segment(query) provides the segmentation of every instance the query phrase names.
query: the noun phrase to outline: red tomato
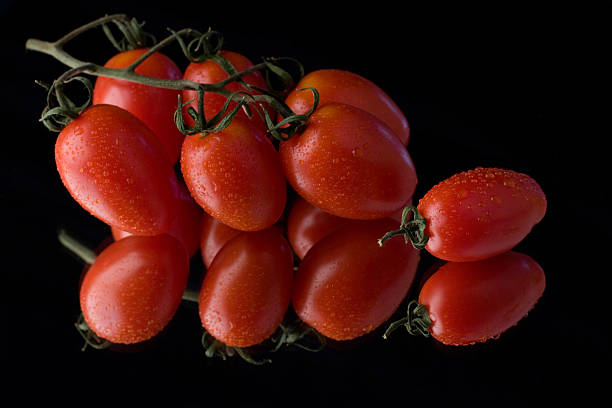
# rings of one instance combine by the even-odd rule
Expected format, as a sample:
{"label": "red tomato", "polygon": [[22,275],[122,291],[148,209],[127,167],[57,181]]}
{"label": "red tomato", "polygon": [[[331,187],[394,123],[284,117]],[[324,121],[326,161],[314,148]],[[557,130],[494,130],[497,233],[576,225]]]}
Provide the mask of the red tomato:
{"label": "red tomato", "polygon": [[[200,247],[200,233],[204,218],[204,213],[199,205],[193,200],[184,184],[181,183],[177,185],[177,193],[179,201],[177,211],[170,226],[166,233],[178,239],[182,244],[190,258],[195,254]],[[132,234],[111,226],[112,236],[116,241]]]}
{"label": "red tomato", "polygon": [[235,117],[228,127],[221,131],[204,137],[200,135],[188,136],[183,145],[181,160],[182,173],[191,194],[206,212],[228,226],[243,231],[262,230],[274,224],[282,215],[286,200],[286,183],[276,150],[262,132],[240,117]]}
{"label": "red tomato", "polygon": [[200,239],[200,249],[202,258],[205,266],[209,268],[218,252],[220,251],[222,247],[234,237],[241,233],[241,231],[232,228],[222,223],[217,219],[205,213],[201,226]]}
{"label": "red tomato", "polygon": [[294,308],[298,316],[306,323],[325,336],[335,340],[350,340],[366,334],[377,328],[393,314],[407,294],[413,282],[419,260],[419,252],[400,240],[391,240],[392,246],[378,247],[376,240],[380,233],[397,223],[389,218],[346,225],[326,236],[313,246],[299,265],[295,278],[292,299]]}
{"label": "red tomato", "polygon": [[318,90],[320,98],[318,108],[330,102],[344,103],[363,109],[374,115],[389,126],[405,147],[408,143],[410,132],[409,123],[401,110],[393,100],[378,86],[371,81],[355,73],[337,69],[321,69],[309,73],[300,80],[293,91],[287,96],[285,103],[297,114],[304,114],[311,109],[314,102],[312,92],[308,91],[297,91],[302,88],[311,87]]}
{"label": "red tomato", "polygon": [[203,326],[213,337],[229,346],[246,347],[261,343],[275,332],[282,321],[289,307],[293,274],[293,256],[288,243],[279,230],[273,227],[262,231],[241,233],[226,244],[216,256],[204,278],[200,294],[199,312]]}
{"label": "red tomato", "polygon": [[298,196],[294,202],[289,213],[287,223],[287,238],[297,256],[302,259],[313,245],[325,236],[350,222],[354,222],[354,220],[338,217],[328,213],[312,205],[305,200]]}
{"label": "red tomato", "polygon": [[432,336],[444,344],[453,345],[467,345],[497,337],[508,329],[514,326],[533,308],[545,289],[545,276],[541,267],[532,259],[526,255],[511,251],[489,259],[472,262],[448,262],[437,270],[425,283],[420,293],[419,302],[427,308],[431,322],[429,330]]}
{"label": "red tomato", "polygon": [[303,132],[280,144],[279,151],[285,174],[290,184],[304,199],[327,212],[340,217],[356,219],[371,219],[387,217],[401,209],[412,197],[417,183],[416,172],[410,155],[388,126],[366,111],[345,104],[329,103],[314,111]]}
{"label": "red tomato", "polygon": [[[213,84],[227,79],[229,76],[225,70],[213,60],[207,60],[200,63],[193,62],[188,65],[183,75],[185,79],[204,84]],[[205,118],[208,120],[221,111],[226,101],[226,97],[212,92],[204,92],[204,98]],[[227,59],[238,72],[246,70],[253,67],[253,63],[246,57],[238,53],[225,50],[221,50],[221,55]],[[267,85],[265,80],[260,72],[256,71],[242,77],[242,80],[247,84],[261,88],[266,89]],[[185,113],[188,106],[197,109],[197,91],[185,90],[182,93],[182,100],[184,103],[193,99],[193,101],[185,107]],[[268,129],[265,123],[254,110],[250,121],[265,133]],[[231,92],[235,92],[245,90],[242,85],[235,81],[226,85],[226,89]],[[187,124],[191,125],[195,124],[190,116],[185,114],[184,119]],[[242,109],[238,114],[244,118],[249,118]],[[229,106],[230,111],[236,106],[236,102],[231,102]],[[266,104],[262,104],[272,114],[271,108]],[[252,94],[259,94],[255,91],[248,91]]]}
{"label": "red tomato", "polygon": [[[178,160],[184,136],[178,129],[174,121],[174,113],[177,109],[178,97],[180,91],[149,86],[133,82],[100,76],[96,80],[93,96],[93,104],[110,104],[122,107],[143,121],[153,132],[161,142],[172,164]],[[144,61],[135,69],[136,73],[146,76],[163,79],[178,80],[182,78],[182,73],[179,67],[167,56],[159,52],[155,52]],[[112,68],[125,68],[142,56],[148,50],[144,49],[135,49],[119,53],[106,62],[105,67]]]}
{"label": "red tomato", "polygon": [[62,181],[74,199],[86,210],[105,223],[134,234],[153,235],[166,232],[176,211],[177,201],[173,191],[177,182],[173,168],[166,158],[164,149],[150,129],[128,111],[114,105],[93,105],[85,110],[61,131],[55,144],[55,156],[57,168]]}
{"label": "red tomato", "polygon": [[426,221],[425,234],[429,237],[426,248],[433,256],[450,261],[473,261],[483,259],[506,252],[518,244],[545,215],[547,204],[545,196],[539,185],[529,176],[509,170],[490,168],[478,168],[456,174],[435,186],[420,200],[417,208]]}
{"label": "red tomato", "polygon": [[130,236],[113,243],[102,252],[85,275],[80,290],[80,303],[84,318],[91,330],[97,335],[114,343],[130,344],[148,340],[160,332],[174,316],[186,287],[189,270],[189,265],[184,248],[176,239],[166,234],[154,236]]}

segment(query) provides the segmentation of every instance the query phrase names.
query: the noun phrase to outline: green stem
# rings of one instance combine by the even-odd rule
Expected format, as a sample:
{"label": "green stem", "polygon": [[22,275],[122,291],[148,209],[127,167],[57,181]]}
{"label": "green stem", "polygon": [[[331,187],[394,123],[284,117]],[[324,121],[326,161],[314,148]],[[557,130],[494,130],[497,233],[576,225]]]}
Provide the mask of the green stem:
{"label": "green stem", "polygon": [[[411,242],[414,248],[418,250],[425,248],[429,238],[425,233],[426,224],[427,220],[423,217],[415,206],[406,206],[402,213],[402,217],[399,230],[389,231],[382,237],[378,241],[379,246],[381,246],[388,240],[399,235],[403,235],[406,243]],[[413,219],[409,220],[410,213],[413,213]]]}
{"label": "green stem", "polygon": [[428,311],[426,307],[415,300],[409,302],[407,309],[407,316],[403,318],[391,323],[383,335],[383,339],[387,339],[390,334],[401,326],[405,327],[409,334],[414,335],[420,335],[425,337],[429,337],[430,333],[429,329],[432,323]]}

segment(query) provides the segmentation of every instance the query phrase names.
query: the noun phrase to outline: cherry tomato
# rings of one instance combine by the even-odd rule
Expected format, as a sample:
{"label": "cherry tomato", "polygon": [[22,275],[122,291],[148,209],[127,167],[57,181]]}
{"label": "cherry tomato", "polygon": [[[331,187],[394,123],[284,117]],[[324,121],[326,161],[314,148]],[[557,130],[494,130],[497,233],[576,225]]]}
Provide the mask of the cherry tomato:
{"label": "cherry tomato", "polygon": [[[110,104],[122,107],[143,121],[153,132],[161,142],[172,164],[178,160],[184,136],[178,129],[174,121],[174,113],[177,108],[179,91],[140,84],[133,82],[100,76],[96,80],[93,96],[93,104]],[[145,76],[173,80],[178,80],[182,78],[182,73],[179,67],[167,56],[159,52],[155,52],[135,68],[135,72]],[[147,49],[135,49],[118,53],[105,63],[105,67],[112,68],[125,68],[146,53]]]}
{"label": "cherry tomato", "polygon": [[236,116],[228,127],[221,131],[204,137],[200,135],[188,136],[184,142],[181,157],[181,165],[182,173],[191,194],[206,212],[228,226],[243,231],[262,230],[274,224],[281,216],[284,210],[286,199],[286,183],[276,149],[264,134],[246,120]]}
{"label": "cherry tomato", "polygon": [[[191,62],[184,71],[184,78],[198,83],[207,84],[213,84],[227,79],[229,76],[225,70],[216,62],[210,59],[200,63]],[[226,101],[226,97],[222,95],[211,92],[204,92],[204,100],[205,118],[208,120],[221,111]],[[246,70],[254,66],[248,58],[241,54],[223,49],[220,53],[222,57],[228,60],[238,72]],[[246,84],[266,89],[267,85],[265,80],[260,72],[256,71],[241,77]],[[189,105],[197,110],[197,91],[186,90],[182,91],[182,103],[194,100],[186,106],[185,111]],[[264,132],[268,129],[266,124],[254,110],[252,113],[251,122]],[[239,83],[234,81],[224,86],[229,92],[236,92],[246,89]],[[193,120],[190,116],[185,114],[184,117],[185,122],[190,125],[194,124]],[[242,109],[238,115],[244,118],[249,118]],[[236,106],[236,102],[231,102],[229,106],[230,111]],[[267,104],[263,103],[264,108],[269,110],[270,115],[271,113],[270,108]],[[256,95],[257,91],[251,90],[249,93]]]}
{"label": "cherry tomato", "polygon": [[492,168],[478,168],[456,174],[433,187],[419,202],[417,207],[420,213],[426,220],[425,234],[429,237],[426,248],[433,256],[450,261],[473,261],[483,259],[506,252],[518,244],[545,215],[547,204],[545,196],[540,186],[529,176],[514,171]]}
{"label": "cherry tomato", "polygon": [[292,298],[293,306],[298,316],[306,323],[325,336],[335,340],[350,340],[366,334],[377,328],[393,314],[407,294],[413,282],[419,260],[419,251],[399,240],[388,241],[394,245],[378,247],[376,240],[378,235],[397,223],[390,219],[375,220],[346,225],[324,237],[310,249],[300,264],[296,273]]}
{"label": "cherry tomato", "polygon": [[80,303],[84,318],[90,329],[99,336],[114,343],[130,344],[148,340],[160,332],[174,316],[186,287],[189,270],[189,263],[184,249],[178,240],[166,234],[152,236],[130,236],[113,243],[100,254],[85,275],[80,290]]}
{"label": "cherry tomato", "polygon": [[217,219],[205,213],[201,226],[200,237],[200,249],[202,258],[205,266],[209,268],[218,252],[220,251],[222,247],[234,237],[241,233],[241,231],[232,228],[222,223]]}
{"label": "cherry tomato", "polygon": [[260,343],[273,334],[282,321],[289,307],[293,275],[293,256],[288,243],[277,228],[273,227],[262,231],[241,233],[228,242],[218,253],[204,278],[200,293],[199,312],[203,326],[213,337],[229,346],[246,347]]}
{"label": "cherry tomato", "polygon": [[545,276],[541,267],[530,256],[510,251],[498,256],[475,262],[449,262],[439,268],[425,283],[420,293],[419,302],[426,307],[431,323],[429,330],[432,336],[444,344],[453,345],[467,345],[497,337],[508,329],[516,325],[534,306],[545,290]]}
{"label": "cherry tomato", "polygon": [[[178,239],[182,244],[190,258],[195,254],[200,247],[200,233],[204,218],[204,213],[201,208],[193,199],[190,195],[186,187],[182,182],[177,185],[177,193],[179,202],[177,211],[174,215],[171,225],[166,233]],[[116,240],[132,235],[131,233],[117,229],[119,228],[111,227],[112,236]]]}
{"label": "cherry tomato", "polygon": [[348,71],[336,69],[321,69],[306,74],[298,83],[293,91],[287,96],[285,103],[297,114],[304,114],[312,108],[313,102],[312,92],[298,90],[308,87],[313,87],[320,93],[319,107],[331,102],[338,102],[354,106],[365,110],[374,115],[389,126],[405,147],[408,143],[410,132],[409,123],[401,110],[393,100],[378,86],[371,81],[358,74]]}
{"label": "cherry tomato", "polygon": [[279,151],[284,171],[288,181],[298,194],[315,206],[339,217],[357,219],[373,219],[387,217],[401,209],[412,197],[417,183],[416,172],[411,158],[406,149],[388,126],[371,114],[353,106],[329,102],[315,111],[309,119],[303,132],[280,144]]}
{"label": "cherry tomato", "polygon": [[65,186],[71,195],[83,208],[102,221],[124,231],[141,235],[155,235],[167,231],[172,221],[172,214],[176,213],[177,200],[173,192],[177,181],[173,168],[167,159],[162,145],[149,128],[135,116],[120,107],[102,104],[90,106],[60,132],[55,147],[55,157],[58,172]]}

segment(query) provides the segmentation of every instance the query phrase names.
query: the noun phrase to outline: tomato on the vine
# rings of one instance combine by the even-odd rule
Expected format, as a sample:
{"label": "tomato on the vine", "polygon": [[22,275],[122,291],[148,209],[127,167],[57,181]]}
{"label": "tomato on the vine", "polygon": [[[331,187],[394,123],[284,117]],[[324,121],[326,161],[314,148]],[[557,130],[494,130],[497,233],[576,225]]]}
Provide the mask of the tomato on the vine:
{"label": "tomato on the vine", "polygon": [[429,237],[425,249],[438,258],[450,261],[473,261],[497,255],[509,250],[518,244],[545,215],[547,204],[546,197],[537,182],[527,175],[510,170],[480,167],[473,170],[458,173],[443,181],[428,191],[419,202],[417,208],[426,221],[425,235]]}
{"label": "tomato on the vine", "polygon": [[122,108],[112,105],[101,104],[90,106],[60,132],[55,145],[55,156],[57,168],[63,183],[71,195],[83,208],[102,221],[121,230],[140,235],[155,235],[167,231],[176,212],[177,201],[174,191],[177,181],[173,167],[167,159],[163,146],[148,127],[135,116]]}
{"label": "tomato on the vine", "polygon": [[286,201],[286,183],[276,150],[265,134],[247,120],[240,117],[234,117],[228,127],[216,133],[188,136],[183,145],[180,162],[183,176],[191,194],[206,212],[223,223],[237,230],[246,231],[262,230],[276,223],[283,213]]}
{"label": "tomato on the vine", "polygon": [[[200,247],[200,240],[201,226],[206,216],[201,207],[193,200],[184,184],[179,182],[177,188],[178,205],[168,230],[166,233],[178,239],[182,244],[190,258],[197,252]],[[119,229],[115,227],[111,227],[111,232],[114,239],[118,240],[133,234]]]}
{"label": "tomato on the vine", "polygon": [[243,232],[232,239],[219,251],[205,275],[200,292],[199,305],[199,312],[203,326],[209,334],[226,345],[234,347],[248,347],[262,342],[272,335],[281,323],[289,307],[293,275],[293,257],[289,244],[277,228],[273,227],[265,230],[253,232]]}
{"label": "tomato on the vine", "polygon": [[[180,91],[150,86],[124,80],[105,77],[97,77],[93,93],[93,104],[110,104],[122,107],[143,121],[153,132],[162,143],[172,165],[178,160],[184,136],[178,129],[174,121],[174,113],[177,108],[178,96]],[[167,56],[160,52],[154,52],[135,68],[135,72],[141,75],[158,78],[172,80],[182,79],[182,73],[179,67]],[[144,48],[122,51],[108,60],[104,66],[108,68],[126,68],[148,51]]]}
{"label": "tomato on the vine", "polygon": [[102,251],[85,275],[80,288],[80,304],[84,319],[91,330],[99,336],[114,343],[131,344],[147,340],[158,334],[167,325],[174,315],[181,301],[187,283],[189,265],[185,250],[178,240],[166,234],[152,236],[130,236],[115,242]]}
{"label": "tomato on the vine", "polygon": [[298,316],[306,323],[325,336],[337,340],[347,340],[356,338],[371,332],[385,322],[393,314],[407,294],[413,282],[419,261],[419,251],[399,240],[389,241],[390,246],[379,247],[376,242],[377,237],[397,222],[389,218],[348,224],[329,234],[316,243],[308,252],[300,264],[296,273],[292,298],[292,304]]}
{"label": "tomato on the vine", "polygon": [[449,262],[438,268],[422,287],[418,302],[426,307],[431,323],[429,330],[432,336],[444,344],[453,345],[467,345],[495,338],[518,323],[534,306],[545,290],[545,276],[541,267],[529,256],[516,252],[510,251],[498,256],[475,262]]}
{"label": "tomato on the vine", "polygon": [[[183,77],[185,79],[204,84],[212,84],[220,82],[227,79],[229,75],[214,59],[209,59],[202,62],[191,62],[184,71]],[[216,93],[208,92],[204,92],[204,113],[206,120],[210,119],[222,110],[227,100],[225,96]],[[236,71],[243,71],[253,67],[253,63],[245,56],[239,53],[227,50],[220,50],[220,56],[228,61],[233,66]],[[240,77],[244,82],[249,85],[264,89],[268,88],[267,87],[266,81],[260,72],[256,71]],[[197,109],[197,92],[192,90],[182,90],[182,99],[183,103],[191,102],[186,105],[185,110],[190,106]],[[253,111],[250,121],[261,130],[265,132],[269,128],[256,111]],[[237,92],[245,89],[238,81],[232,81],[224,87],[231,92]],[[183,114],[185,122],[190,125],[194,124],[193,120],[189,115]],[[248,118],[247,114],[242,110],[237,114],[244,118]],[[229,105],[230,110],[236,106],[236,102],[232,101]],[[250,90],[249,93],[255,95],[260,93],[254,90]],[[266,103],[262,103],[265,109],[271,109]]]}
{"label": "tomato on the vine", "polygon": [[404,145],[408,144],[410,133],[410,126],[404,114],[396,103],[376,84],[362,76],[353,72],[337,69],[321,69],[307,73],[298,83],[290,94],[286,97],[285,102],[296,114],[304,114],[312,108],[313,102],[312,92],[306,91],[300,91],[300,89],[310,87],[317,89],[319,96],[319,107],[331,102],[345,103],[363,109],[374,115],[389,126]]}
{"label": "tomato on the vine", "polygon": [[234,237],[241,233],[241,231],[230,227],[222,223],[217,219],[205,213],[202,220],[199,241],[202,259],[206,268],[209,268],[218,252],[222,249],[224,245]]}
{"label": "tomato on the vine", "polygon": [[336,103],[329,103],[317,109],[310,117],[303,131],[286,141],[280,143],[279,151],[286,178],[297,193],[312,204],[336,216],[355,219],[373,219],[391,216],[403,207],[412,198],[417,182],[417,175],[409,153],[390,128],[372,114],[353,106]]}

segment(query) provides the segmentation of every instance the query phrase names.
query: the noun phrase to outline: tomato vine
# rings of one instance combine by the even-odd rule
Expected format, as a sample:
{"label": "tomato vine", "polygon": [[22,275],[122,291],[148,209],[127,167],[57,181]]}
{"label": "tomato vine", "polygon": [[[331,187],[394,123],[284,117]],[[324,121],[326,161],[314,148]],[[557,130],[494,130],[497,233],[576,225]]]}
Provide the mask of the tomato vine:
{"label": "tomato vine", "polygon": [[[53,42],[32,38],[26,41],[26,49],[49,55],[71,68],[49,85],[36,81],[48,90],[47,102],[40,119],[49,130],[58,132],[91,104],[91,82],[80,74],[109,77],[156,87],[177,90],[192,90],[198,92],[198,110],[190,107],[187,112],[196,122],[196,126],[185,126],[182,120],[182,109],[185,104],[179,99],[175,117],[178,129],[185,134],[217,132],[226,127],[239,109],[244,109],[249,117],[253,114],[253,109],[264,119],[270,135],[279,140],[287,140],[303,127],[318,103],[318,94],[315,88],[309,88],[314,94],[315,104],[307,114],[295,114],[283,101],[282,94],[292,88],[297,81],[280,65],[287,61],[297,64],[300,78],[305,73],[300,63],[292,58],[270,57],[246,70],[238,71],[220,53],[223,42],[222,34],[211,30],[204,32],[189,28],[182,29],[178,31],[170,30],[170,35],[148,48],[147,52],[126,68],[111,68],[78,59],[65,50],[66,44],[81,34],[101,26],[112,44],[119,50],[129,47],[145,46],[147,40],[155,39],[152,35],[142,32],[142,24],[121,14],[105,16],[79,27]],[[204,84],[184,79],[173,80],[150,77],[138,74],[134,70],[151,55],[176,41],[186,57],[191,62],[200,62],[210,59],[218,63],[228,74],[228,78],[213,84]],[[212,92],[225,96],[228,101],[223,111],[208,120],[203,116],[204,92]],[[64,92],[64,85],[76,79],[87,89],[89,96],[86,103],[77,106]],[[242,81],[242,77],[256,71],[261,71],[269,84],[275,79],[283,85],[279,91],[272,86],[267,89],[253,87]],[[262,107],[262,103],[268,103],[283,119],[276,123]],[[124,35],[124,39],[118,41],[107,26],[113,22]],[[245,91],[231,92],[225,88],[230,82],[239,82]],[[231,100],[239,103],[231,112],[227,112]]]}

